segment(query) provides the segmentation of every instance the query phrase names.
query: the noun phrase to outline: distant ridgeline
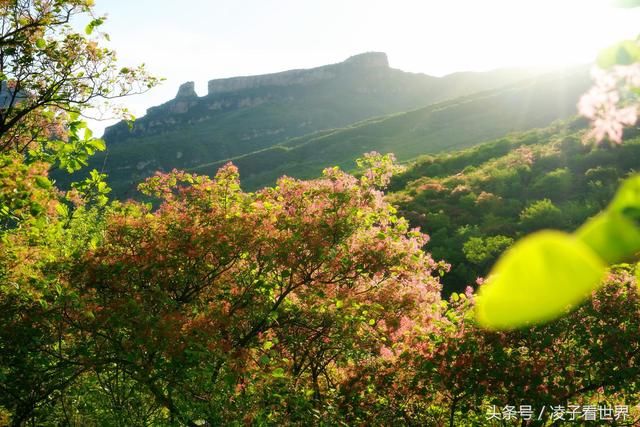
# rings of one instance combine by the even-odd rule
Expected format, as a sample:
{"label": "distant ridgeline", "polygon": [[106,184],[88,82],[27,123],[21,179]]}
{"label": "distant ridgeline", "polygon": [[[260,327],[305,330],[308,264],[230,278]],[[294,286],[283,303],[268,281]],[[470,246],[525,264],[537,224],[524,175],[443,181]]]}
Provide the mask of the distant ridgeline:
{"label": "distant ridgeline", "polygon": [[[176,98],[162,105],[150,108],[145,116],[137,120],[131,130],[124,122],[106,129],[105,136],[109,152],[95,157],[90,166],[106,172],[118,198],[134,196],[136,184],[157,170],[192,169],[266,149],[293,138],[347,125],[370,118],[406,111],[477,92],[496,88],[534,76],[532,71],[509,69],[478,73],[474,72],[456,73],[440,78],[422,74],[410,73],[390,68],[385,53],[366,53],[352,57],[341,63],[304,70],[294,70],[264,75],[210,80],[206,97],[197,97],[193,82],[184,83],[179,89]],[[254,171],[242,170],[243,176],[253,175]],[[57,175],[58,181],[69,181],[68,177]],[[203,167],[202,171],[213,172],[210,168]],[[354,158],[349,149],[349,161]]]}

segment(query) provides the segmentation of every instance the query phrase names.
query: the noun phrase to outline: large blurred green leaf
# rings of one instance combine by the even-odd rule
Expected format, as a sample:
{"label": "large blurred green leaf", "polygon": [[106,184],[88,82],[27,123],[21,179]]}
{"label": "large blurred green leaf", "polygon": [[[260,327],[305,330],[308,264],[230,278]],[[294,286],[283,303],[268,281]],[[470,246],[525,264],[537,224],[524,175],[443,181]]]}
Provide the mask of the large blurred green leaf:
{"label": "large blurred green leaf", "polygon": [[640,249],[640,176],[636,176],[625,181],[618,191],[614,199],[606,210],[582,226],[576,233],[579,239],[586,243],[605,261],[610,264],[636,260]]}
{"label": "large blurred green leaf", "polygon": [[636,254],[640,251],[640,228],[626,216],[619,212],[611,211],[605,211],[589,221],[578,230],[577,237],[589,246],[605,261],[609,264],[616,264],[625,261],[629,261],[634,259]]}
{"label": "large blurred green leaf", "polygon": [[550,320],[564,313],[586,299],[602,280],[606,267],[604,263],[591,248],[580,240],[568,234],[555,231],[543,231],[531,235],[518,242],[501,257],[492,270],[486,283],[480,288],[476,306],[476,318],[481,325],[490,329],[512,329]]}

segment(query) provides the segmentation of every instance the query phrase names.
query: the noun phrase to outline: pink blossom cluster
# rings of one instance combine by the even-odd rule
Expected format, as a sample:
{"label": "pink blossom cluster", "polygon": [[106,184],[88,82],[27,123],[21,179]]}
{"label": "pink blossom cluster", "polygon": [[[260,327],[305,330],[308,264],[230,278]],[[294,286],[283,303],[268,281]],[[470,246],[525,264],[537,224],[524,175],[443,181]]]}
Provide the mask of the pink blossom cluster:
{"label": "pink blossom cluster", "polygon": [[638,108],[639,99],[636,91],[640,88],[640,62],[626,66],[616,66],[609,70],[605,70],[595,67],[592,71],[592,76],[594,80],[594,85],[586,94],[582,96],[578,104],[578,108],[581,115],[588,118],[592,121],[592,129],[586,136],[589,140],[593,138],[600,143],[606,136],[611,141],[618,144],[622,142],[623,128],[635,124],[639,113]]}
{"label": "pink blossom cluster", "polygon": [[522,164],[520,165],[532,166],[535,161],[535,155],[533,151],[530,147],[522,146],[515,150],[516,155],[517,157],[517,161],[515,165]]}

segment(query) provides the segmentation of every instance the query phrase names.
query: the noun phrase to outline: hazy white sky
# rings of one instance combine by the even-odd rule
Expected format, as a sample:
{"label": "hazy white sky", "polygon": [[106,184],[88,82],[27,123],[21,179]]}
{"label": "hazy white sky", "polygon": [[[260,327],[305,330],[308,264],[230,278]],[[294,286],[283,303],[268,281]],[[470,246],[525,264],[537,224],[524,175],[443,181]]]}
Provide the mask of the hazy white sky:
{"label": "hazy white sky", "polygon": [[[408,71],[439,75],[465,70],[485,70],[508,66],[543,66],[590,62],[600,49],[620,39],[635,37],[640,31],[640,9],[613,9],[607,0],[331,0],[96,0],[97,11],[108,15],[108,22],[101,28],[111,36],[110,46],[116,50],[124,66],[144,62],[153,73],[167,79],[161,86],[144,95],[128,98],[121,102],[141,117],[147,108],[173,98],[180,84],[186,81],[195,81],[197,93],[206,95],[206,81],[214,78],[258,74],[296,68],[307,68],[341,61],[352,55],[368,51],[387,52],[392,67]],[[91,123],[99,134],[107,123]]]}

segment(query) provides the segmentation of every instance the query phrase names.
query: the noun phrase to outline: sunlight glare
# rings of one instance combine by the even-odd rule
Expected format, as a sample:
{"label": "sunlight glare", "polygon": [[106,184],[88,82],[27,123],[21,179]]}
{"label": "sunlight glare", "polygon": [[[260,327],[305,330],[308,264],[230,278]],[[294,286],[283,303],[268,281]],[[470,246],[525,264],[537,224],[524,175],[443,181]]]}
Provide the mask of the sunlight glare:
{"label": "sunlight glare", "polygon": [[421,55],[412,49],[400,53],[400,63],[412,62],[410,68],[414,70],[438,68],[437,75],[459,70],[481,70],[509,66],[558,66],[592,62],[598,51],[620,39],[634,37],[638,26],[632,24],[640,18],[638,10],[612,8],[606,0],[540,0],[536,1],[510,0],[486,0],[481,2],[461,1],[454,2],[432,1],[422,2],[419,12],[407,18],[405,10],[393,10],[386,4],[395,24],[386,34],[391,37],[389,44],[402,45],[401,40],[408,47],[414,48],[415,44],[406,42],[419,33],[423,36],[423,48]]}

